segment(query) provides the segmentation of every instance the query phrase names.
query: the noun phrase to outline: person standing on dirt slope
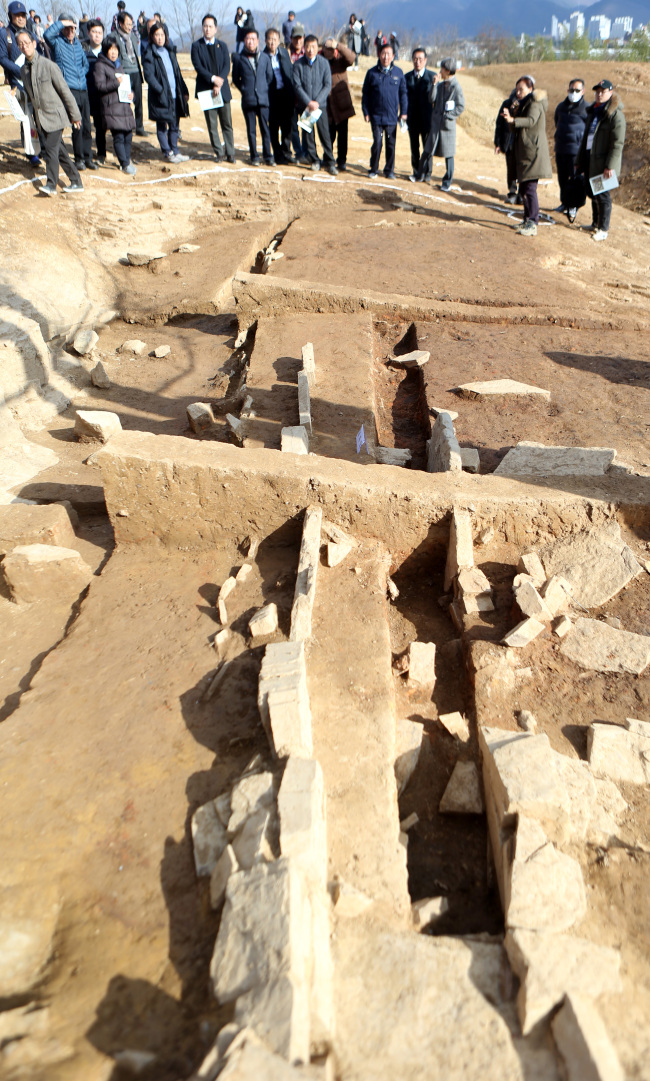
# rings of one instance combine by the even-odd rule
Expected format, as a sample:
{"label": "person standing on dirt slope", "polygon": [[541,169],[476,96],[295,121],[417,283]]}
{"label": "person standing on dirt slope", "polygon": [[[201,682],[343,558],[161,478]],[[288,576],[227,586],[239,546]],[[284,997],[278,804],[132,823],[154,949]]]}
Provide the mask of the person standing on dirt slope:
{"label": "person standing on dirt slope", "polygon": [[171,44],[162,24],[155,22],[149,32],[150,46],[142,58],[144,73],[148,86],[148,99],[149,119],[156,121],[158,141],[165,160],[175,165],[188,161],[189,157],[178,152],[179,122],[180,118],[189,116],[189,92],[182,76],[176,55],[176,48]]}
{"label": "person standing on dirt slope", "polygon": [[427,137],[418,169],[417,180],[424,182],[427,173],[431,173],[431,156],[444,157],[446,162],[446,170],[441,185],[441,191],[450,191],[454,170],[454,163],[456,139],[456,120],[463,113],[465,106],[463,91],[455,76],[456,64],[454,58],[448,57],[440,61],[440,77],[434,74],[430,97],[432,105],[431,127]]}
{"label": "person standing on dirt slope", "polygon": [[57,64],[40,55],[36,48],[36,41],[27,30],[21,30],[17,36],[18,46],[25,59],[23,74],[25,90],[33,107],[46,166],[47,178],[46,184],[40,188],[39,194],[50,196],[56,195],[60,164],[70,180],[70,185],[63,189],[64,193],[75,193],[84,191],[80,175],[62,142],[63,129],[72,123],[73,129],[81,127],[81,116],[76,102]]}
{"label": "person standing on dirt slope", "polygon": [[327,100],[327,113],[332,147],[337,139],[337,166],[340,171],[347,171],[348,131],[349,119],[356,115],[353,104],[346,71],[355,63],[355,53],[332,37],[325,40],[322,47],[322,55],[329,62],[332,78],[332,89]]}
{"label": "person standing on dirt slope", "polygon": [[[308,35],[305,39],[305,54],[293,65],[293,83],[299,112],[315,113],[320,109],[320,115],[315,125],[318,132],[323,151],[323,163],[330,174],[335,176],[339,173],[334,160],[327,111],[327,101],[332,88],[332,76],[330,66],[326,58],[318,53],[318,39],[313,35]],[[308,165],[315,171],[321,170],[321,163],[318,157],[314,128],[304,134],[304,157],[299,159],[299,164]]]}
{"label": "person standing on dirt slope", "polygon": [[362,25],[354,13],[350,15],[349,24],[347,30],[347,48],[353,52],[355,56],[353,70],[358,70],[358,58],[361,53],[363,41]]}
{"label": "person standing on dirt slope", "polygon": [[282,23],[282,31],[284,44],[287,49],[290,44],[293,26],[295,18],[295,11],[289,10],[287,19]]}
{"label": "person standing on dirt slope", "polygon": [[268,28],[265,35],[265,52],[269,57],[273,71],[273,79],[269,86],[269,126],[274,157],[277,164],[293,163],[294,159],[291,140],[293,115],[295,100],[293,88],[293,68],[288,50],[280,46],[280,33],[274,28]]}
{"label": "person standing on dirt slope", "polygon": [[515,229],[522,236],[536,236],[539,219],[539,206],[537,188],[539,179],[552,179],[552,169],[545,127],[548,100],[546,91],[534,89],[534,83],[530,76],[523,76],[516,83],[518,106],[515,117],[508,108],[504,108],[502,115],[509,125],[514,126],[514,148],[519,189],[523,199],[524,213],[523,223]]}
{"label": "person standing on dirt slope", "polygon": [[[420,160],[420,140],[423,148],[431,128],[432,108],[430,96],[434,81],[433,74],[426,67],[426,53],[422,47],[416,47],[412,53],[413,70],[405,74],[408,99],[408,126],[411,151],[411,162],[412,172],[409,178],[413,183],[417,180]],[[430,176],[430,158],[429,161],[429,171],[422,177],[426,182]]]}
{"label": "person standing on dirt slope", "polygon": [[[26,115],[30,111],[29,100],[25,93],[22,80],[22,71],[23,57],[17,42],[17,35],[19,31],[26,28],[27,14],[24,4],[18,0],[12,0],[7,9],[9,25],[0,29],[0,66],[3,70],[5,80]],[[28,162],[35,168],[40,165],[40,159],[33,141],[31,120],[28,114],[27,119],[21,123],[21,137]],[[36,49],[41,55],[45,55],[45,46],[39,42]]]}
{"label": "person standing on dirt slope", "polygon": [[594,86],[595,102],[587,107],[587,116],[585,130],[576,162],[576,175],[584,174],[587,181],[587,191],[592,201],[592,241],[603,241],[607,239],[611,217],[612,203],[610,190],[593,194],[588,179],[602,175],[606,179],[620,175],[626,130],[626,122],[623,110],[623,105],[609,80],[603,79]]}
{"label": "person standing on dirt slope", "polygon": [[273,70],[269,54],[259,52],[259,39],[256,30],[246,33],[243,52],[233,55],[232,79],[235,86],[241,93],[241,106],[246,124],[251,165],[260,166],[260,159],[257,149],[257,122],[261,133],[264,164],[271,166],[275,165],[269,129],[269,88],[273,78]]}
{"label": "person standing on dirt slope", "polygon": [[[129,102],[120,101],[119,94],[120,84],[124,78],[119,57],[119,47],[116,35],[110,34],[102,43],[101,51],[94,68],[94,83],[100,101],[103,126],[110,130],[113,140],[113,148],[121,169],[126,175],[134,176],[137,168],[131,163],[131,147],[135,121],[133,111]],[[128,95],[133,101],[133,91]]]}
{"label": "person standing on dirt slope", "polygon": [[574,221],[577,214],[577,208],[570,205],[567,186],[573,179],[575,174],[575,161],[583,138],[587,115],[587,108],[584,98],[584,80],[579,78],[570,80],[567,97],[555,107],[555,128],[554,147],[561,202],[556,209],[557,214],[566,212],[570,222]]}
{"label": "person standing on dirt slope", "polygon": [[95,129],[96,155],[96,161],[98,165],[104,165],[106,157],[106,128],[103,120],[101,108],[101,101],[94,82],[94,68],[101,51],[101,47],[104,35],[104,29],[100,20],[89,20],[87,31],[88,39],[83,45],[89,64],[89,70],[87,74],[87,86],[90,110]]}
{"label": "person standing on dirt slope", "polygon": [[371,124],[373,139],[370,158],[369,179],[377,178],[384,135],[386,144],[384,175],[387,179],[395,179],[395,143],[398,120],[406,121],[408,113],[408,97],[405,77],[402,70],[394,65],[394,54],[391,44],[385,44],[381,50],[378,63],[367,72],[364,80],[362,92],[362,109],[365,121]]}
{"label": "person standing on dirt slope", "polygon": [[90,106],[87,87],[88,60],[76,31],[76,20],[72,14],[63,14],[45,32],[45,41],[53,53],[53,57],[60,68],[77,104],[81,117],[81,128],[72,130],[72,141],[76,167],[80,170],[88,169],[95,170],[98,166],[93,162],[92,151],[92,133],[90,115]]}
{"label": "person standing on dirt slope", "polygon": [[143,122],[143,97],[142,93],[143,81],[143,76],[138,56],[140,45],[134,26],[133,17],[127,12],[123,12],[118,15],[116,37],[120,54],[120,62],[124,74],[129,76],[133,98],[133,104],[136,124],[135,135],[145,138],[147,134]]}
{"label": "person standing on dirt slope", "polygon": [[211,144],[217,161],[222,161],[224,157],[224,148],[220,142],[218,126],[220,122],[225,148],[225,158],[230,163],[235,163],[235,149],[231,110],[231,101],[232,97],[228,79],[230,71],[230,56],[227,44],[216,38],[217,22],[215,15],[206,14],[202,20],[203,37],[192,43],[191,50],[191,61],[197,73],[195,91],[196,98],[201,91],[211,90],[214,98],[220,93],[224,104],[218,108],[206,110],[204,114]]}
{"label": "person standing on dirt slope", "polygon": [[513,116],[517,112],[518,100],[514,88],[509,97],[502,102],[496,119],[494,136],[495,154],[503,154],[506,159],[506,165],[508,192],[505,202],[511,204],[523,203],[518,191],[515,156],[514,151],[514,129],[505,119],[503,113],[507,108]]}

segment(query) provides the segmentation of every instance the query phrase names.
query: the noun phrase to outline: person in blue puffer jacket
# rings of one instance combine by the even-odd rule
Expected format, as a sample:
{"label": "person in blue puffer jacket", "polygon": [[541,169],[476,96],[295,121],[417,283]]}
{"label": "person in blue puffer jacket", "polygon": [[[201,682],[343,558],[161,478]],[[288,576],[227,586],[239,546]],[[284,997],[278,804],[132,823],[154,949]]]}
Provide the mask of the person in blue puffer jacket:
{"label": "person in blue puffer jacket", "polygon": [[81,128],[72,130],[72,139],[75,163],[78,169],[97,169],[97,164],[93,161],[92,150],[92,138],[89,95],[87,85],[87,76],[89,69],[88,59],[76,31],[76,20],[71,14],[63,14],[44,33],[45,40],[51,51],[77,104],[82,119]]}
{"label": "person in blue puffer jacket", "polygon": [[384,44],[380,50],[378,64],[367,72],[364,81],[362,93],[362,110],[365,121],[371,123],[373,138],[370,161],[369,178],[377,177],[384,134],[386,141],[386,152],[384,174],[385,178],[394,179],[395,153],[395,143],[398,120],[406,120],[408,109],[408,97],[406,81],[403,71],[394,65],[394,52],[391,44]]}

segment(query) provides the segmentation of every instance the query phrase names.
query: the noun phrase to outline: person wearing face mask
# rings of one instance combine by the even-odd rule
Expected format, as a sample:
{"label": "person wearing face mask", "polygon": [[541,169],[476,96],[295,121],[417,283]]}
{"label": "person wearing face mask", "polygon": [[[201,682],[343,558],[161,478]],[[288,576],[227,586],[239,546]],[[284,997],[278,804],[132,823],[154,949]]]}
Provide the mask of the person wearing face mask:
{"label": "person wearing face mask", "polygon": [[574,221],[577,214],[577,208],[571,205],[568,185],[573,180],[575,160],[581,144],[587,117],[587,108],[584,98],[584,81],[579,78],[570,80],[567,97],[555,109],[555,130],[554,147],[558,180],[560,190],[561,202],[555,211],[559,213],[567,213],[570,222]]}
{"label": "person wearing face mask", "polygon": [[612,203],[610,190],[593,194],[589,178],[601,176],[609,180],[613,174],[620,175],[626,130],[626,122],[621,101],[609,80],[603,79],[592,88],[595,93],[595,102],[587,107],[587,117],[582,142],[576,160],[576,174],[584,174],[587,184],[587,191],[592,201],[592,240],[599,242],[607,239],[611,217]]}
{"label": "person wearing face mask", "polygon": [[514,130],[514,149],[519,190],[523,200],[524,220],[516,229],[519,234],[527,237],[536,236],[539,219],[539,206],[537,188],[539,179],[552,179],[552,169],[545,127],[548,99],[545,91],[536,89],[532,78],[527,75],[520,78],[516,83],[517,111],[514,116],[509,108],[504,108],[502,116]]}

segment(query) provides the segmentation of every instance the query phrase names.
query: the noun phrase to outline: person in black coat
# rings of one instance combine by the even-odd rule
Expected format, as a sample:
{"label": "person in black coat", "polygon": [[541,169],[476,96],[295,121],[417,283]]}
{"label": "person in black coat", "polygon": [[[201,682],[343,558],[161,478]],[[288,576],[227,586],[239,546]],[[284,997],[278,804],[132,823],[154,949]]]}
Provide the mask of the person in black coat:
{"label": "person in black coat", "polygon": [[[111,131],[114,151],[118,159],[122,171],[134,176],[137,170],[131,162],[131,145],[135,123],[134,113],[130,104],[119,100],[119,92],[120,82],[124,76],[119,58],[119,47],[116,35],[108,35],[102,43],[101,52],[96,59],[93,70],[94,87],[99,99],[103,126]],[[133,91],[129,97],[133,100]]]}
{"label": "person in black coat", "polygon": [[94,68],[101,51],[104,34],[103,24],[97,18],[88,21],[87,30],[87,39],[82,43],[89,63],[89,69],[86,77],[90,110],[95,130],[96,152],[96,161],[98,165],[104,165],[106,156],[106,130],[102,116],[100,98],[95,86],[94,77]]}
{"label": "person in black coat", "polygon": [[228,80],[230,69],[230,56],[228,48],[224,42],[216,38],[217,22],[214,15],[206,14],[202,21],[203,37],[192,43],[191,50],[191,61],[197,73],[195,93],[197,99],[200,92],[211,91],[214,98],[220,93],[224,105],[204,111],[209,137],[218,162],[224,159],[224,150],[219,137],[218,125],[220,121],[225,149],[226,160],[231,163],[235,163],[235,149],[231,110],[231,92]]}
{"label": "person in black coat", "polygon": [[258,121],[262,138],[264,164],[275,166],[269,128],[269,88],[273,78],[273,70],[270,57],[266,52],[259,53],[259,40],[257,32],[253,30],[246,34],[243,53],[233,54],[232,80],[235,87],[241,92],[241,104],[247,128],[251,165],[259,166],[260,160],[257,150],[256,125]]}
{"label": "person in black coat", "polygon": [[148,85],[148,99],[149,119],[156,121],[158,139],[163,155],[166,160],[175,164],[187,161],[189,157],[178,152],[179,118],[189,116],[188,100],[189,92],[182,76],[176,55],[176,49],[171,43],[162,25],[156,21],[149,30],[149,40],[150,46],[142,58],[142,63],[145,79]]}
{"label": "person in black coat", "polygon": [[241,53],[244,49],[245,38],[247,33],[255,31],[254,21],[252,13],[250,9],[244,11],[243,7],[238,7],[235,15],[234,22],[236,29],[236,52]]}
{"label": "person in black coat", "polygon": [[567,188],[568,183],[573,179],[575,162],[582,140],[587,120],[587,107],[584,98],[584,80],[573,78],[569,84],[567,97],[555,109],[555,134],[554,145],[556,164],[561,200],[560,206],[556,208],[557,212],[567,212],[576,208],[571,208]]}
{"label": "person in black coat", "polygon": [[286,164],[294,161],[291,138],[292,124],[295,99],[293,88],[293,72],[291,60],[288,50],[280,46],[280,34],[275,28],[269,28],[265,35],[265,54],[269,56],[273,72],[273,79],[269,86],[269,123],[272,146],[276,163]]}
{"label": "person in black coat", "polygon": [[[418,177],[421,151],[420,141],[423,147],[431,127],[432,111],[430,96],[434,76],[426,67],[426,54],[424,48],[416,47],[412,54],[413,70],[405,75],[408,99],[408,127],[411,152],[412,175],[408,178],[414,183]],[[421,177],[425,181],[430,180],[431,158],[426,158],[428,171]]]}
{"label": "person in black coat", "polygon": [[494,137],[495,153],[504,155],[506,159],[508,193],[505,201],[511,204],[521,203],[522,199],[518,192],[518,186],[516,170],[516,160],[514,150],[514,128],[506,122],[502,114],[504,109],[508,109],[512,114],[516,109],[518,102],[514,88],[509,97],[502,102],[496,119]]}

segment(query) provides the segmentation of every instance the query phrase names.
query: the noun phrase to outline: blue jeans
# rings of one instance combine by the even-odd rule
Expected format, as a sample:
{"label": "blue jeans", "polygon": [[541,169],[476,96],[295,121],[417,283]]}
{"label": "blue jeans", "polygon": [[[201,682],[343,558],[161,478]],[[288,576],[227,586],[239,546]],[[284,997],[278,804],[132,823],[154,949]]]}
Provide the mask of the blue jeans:
{"label": "blue jeans", "polygon": [[133,131],[125,131],[111,130],[113,141],[113,148],[122,169],[130,163]]}
{"label": "blue jeans", "polygon": [[177,139],[178,141],[179,128],[178,124],[174,125],[164,121],[156,121],[156,127],[158,140],[162,151],[165,156],[178,154]]}

